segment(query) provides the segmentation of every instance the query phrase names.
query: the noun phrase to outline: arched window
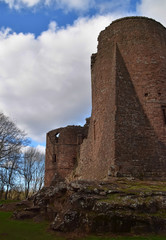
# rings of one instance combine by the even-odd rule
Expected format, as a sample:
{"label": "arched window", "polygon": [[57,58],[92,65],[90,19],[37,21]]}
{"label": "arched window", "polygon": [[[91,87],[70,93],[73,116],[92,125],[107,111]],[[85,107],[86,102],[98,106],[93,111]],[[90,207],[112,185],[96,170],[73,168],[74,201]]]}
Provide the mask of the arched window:
{"label": "arched window", "polygon": [[55,142],[58,143],[58,138],[59,140],[60,133],[56,133],[55,136]]}

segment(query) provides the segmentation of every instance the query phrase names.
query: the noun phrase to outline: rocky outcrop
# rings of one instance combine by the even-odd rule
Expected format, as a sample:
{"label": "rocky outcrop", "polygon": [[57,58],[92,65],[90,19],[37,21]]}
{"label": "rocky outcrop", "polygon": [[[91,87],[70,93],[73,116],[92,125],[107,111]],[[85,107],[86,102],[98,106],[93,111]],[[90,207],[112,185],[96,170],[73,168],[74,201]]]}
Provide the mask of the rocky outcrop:
{"label": "rocky outcrop", "polygon": [[64,182],[59,183],[54,186],[44,188],[34,196],[31,200],[33,203],[33,207],[25,208],[22,212],[18,211],[14,213],[14,217],[23,219],[25,217],[39,218],[43,217],[50,220],[52,229],[56,231],[65,232],[82,232],[105,233],[109,232],[114,233],[144,233],[148,232],[159,233],[166,233],[166,189],[163,183],[149,183],[119,180],[118,182],[108,182],[104,183],[90,182],[83,182],[79,181],[68,184]]}

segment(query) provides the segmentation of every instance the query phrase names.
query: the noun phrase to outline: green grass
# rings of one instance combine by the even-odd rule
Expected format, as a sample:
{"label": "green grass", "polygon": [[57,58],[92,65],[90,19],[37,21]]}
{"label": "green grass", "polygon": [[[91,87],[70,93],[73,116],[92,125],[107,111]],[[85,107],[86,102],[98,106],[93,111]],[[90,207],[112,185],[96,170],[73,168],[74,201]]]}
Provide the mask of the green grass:
{"label": "green grass", "polygon": [[120,182],[119,180],[119,186],[120,190],[125,191],[123,192],[138,191],[146,192],[159,191],[166,191],[166,183],[164,182],[160,182],[160,184],[157,182],[152,182],[136,181],[122,181]]}
{"label": "green grass", "polygon": [[149,236],[145,237],[141,236],[131,237],[132,236],[117,237],[94,237],[96,236],[92,237],[83,238],[80,240],[166,240],[166,237],[164,236]]}
{"label": "green grass", "polygon": [[25,221],[12,220],[11,217],[12,213],[8,212],[0,212],[0,240],[61,240],[65,238],[63,238],[57,237],[46,231],[47,225],[46,223],[34,223],[33,221],[23,220]]}
{"label": "green grass", "polygon": [[11,217],[12,213],[8,212],[0,212],[0,240],[65,240],[70,239],[75,240],[73,239],[86,240],[166,240],[166,236],[145,236],[147,237],[140,236],[134,237],[126,236],[120,237],[116,236],[112,237],[91,236],[82,238],[73,238],[66,235],[66,237],[65,238],[59,237],[54,234],[48,232],[47,230],[48,226],[46,222],[40,223],[36,223],[30,220],[28,220],[20,221],[11,219]]}
{"label": "green grass", "polygon": [[19,200],[12,200],[8,199],[10,200],[0,200],[0,204],[5,204],[12,203],[19,202]]}

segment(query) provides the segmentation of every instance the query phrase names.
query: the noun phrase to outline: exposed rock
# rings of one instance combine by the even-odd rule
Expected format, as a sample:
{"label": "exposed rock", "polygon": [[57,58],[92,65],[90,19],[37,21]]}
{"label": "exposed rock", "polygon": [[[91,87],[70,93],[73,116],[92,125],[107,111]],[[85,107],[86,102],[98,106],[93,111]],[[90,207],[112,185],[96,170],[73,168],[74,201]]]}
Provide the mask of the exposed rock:
{"label": "exposed rock", "polygon": [[14,217],[18,219],[33,218],[39,218],[39,216],[44,217],[51,221],[51,228],[56,231],[67,232],[73,232],[77,231],[82,232],[87,232],[104,233],[108,232],[117,233],[144,233],[148,232],[159,233],[166,233],[166,190],[163,183],[155,185],[156,183],[130,182],[118,181],[116,185],[112,182],[104,184],[93,182],[74,182],[67,184],[63,182],[50,187],[44,188],[35,195],[32,199],[31,206],[24,208],[21,212],[17,211],[14,213]]}
{"label": "exposed rock", "polygon": [[13,213],[13,218],[16,219],[22,220],[27,219],[31,219],[35,217],[36,215],[36,213],[32,211],[28,211],[24,210],[26,211],[17,211]]}

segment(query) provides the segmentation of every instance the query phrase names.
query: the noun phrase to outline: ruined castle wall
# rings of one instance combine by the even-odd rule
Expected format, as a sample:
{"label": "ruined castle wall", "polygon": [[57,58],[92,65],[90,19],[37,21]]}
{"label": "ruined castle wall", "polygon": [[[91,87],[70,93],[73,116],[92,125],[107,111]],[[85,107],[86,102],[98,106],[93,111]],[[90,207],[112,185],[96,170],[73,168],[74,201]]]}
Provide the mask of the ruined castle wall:
{"label": "ruined castle wall", "polygon": [[166,180],[166,29],[159,23],[151,19],[140,17],[131,17],[117,20],[100,33],[97,53],[92,55],[91,63],[92,87],[92,114],[87,138],[87,131],[88,127],[69,126],[65,128],[54,130],[47,134],[46,166],[45,185],[49,186],[54,177],[67,178],[72,174],[73,178],[77,179],[94,180],[106,180],[112,177],[137,177],[143,179]]}
{"label": "ruined castle wall", "polygon": [[80,145],[85,137],[87,136],[88,126],[83,127],[77,126],[67,126],[67,127],[54,130],[47,133],[46,159],[45,164],[45,186],[51,186],[49,185],[53,183],[53,181],[57,181],[61,179],[65,179],[66,177],[70,175],[77,165],[77,160],[79,153],[79,149]]}
{"label": "ruined castle wall", "polygon": [[111,176],[132,176],[155,179],[162,179],[166,178],[166,81],[166,30],[162,25],[155,21],[147,18],[134,17],[119,20],[114,22],[100,34],[97,54],[92,56],[92,114],[88,138],[83,143],[81,147],[80,163],[77,170],[78,178],[105,179]]}
{"label": "ruined castle wall", "polygon": [[116,111],[115,102],[115,60],[116,56],[115,47],[113,46],[110,48],[105,47],[105,45],[101,46],[99,44],[98,48],[98,52],[96,55],[92,55],[92,66],[91,70],[92,88],[92,113],[89,131],[88,137],[85,141],[81,146],[80,155],[80,162],[77,170],[78,178],[91,179],[89,180],[100,179],[105,179],[108,175],[108,170],[107,166],[112,166],[114,169],[114,157],[115,147],[114,140],[115,118],[115,109]]}
{"label": "ruined castle wall", "polygon": [[[164,118],[163,108],[166,102],[166,29],[160,24],[150,19],[142,18],[132,18],[116,22],[111,26],[117,30],[123,29],[123,34],[116,36],[117,46],[117,54],[116,97],[116,103],[117,107],[116,118],[116,164],[120,167],[118,172],[120,176],[132,175],[144,178],[161,179],[166,177],[166,126]],[[130,32],[126,31],[130,28]]]}

